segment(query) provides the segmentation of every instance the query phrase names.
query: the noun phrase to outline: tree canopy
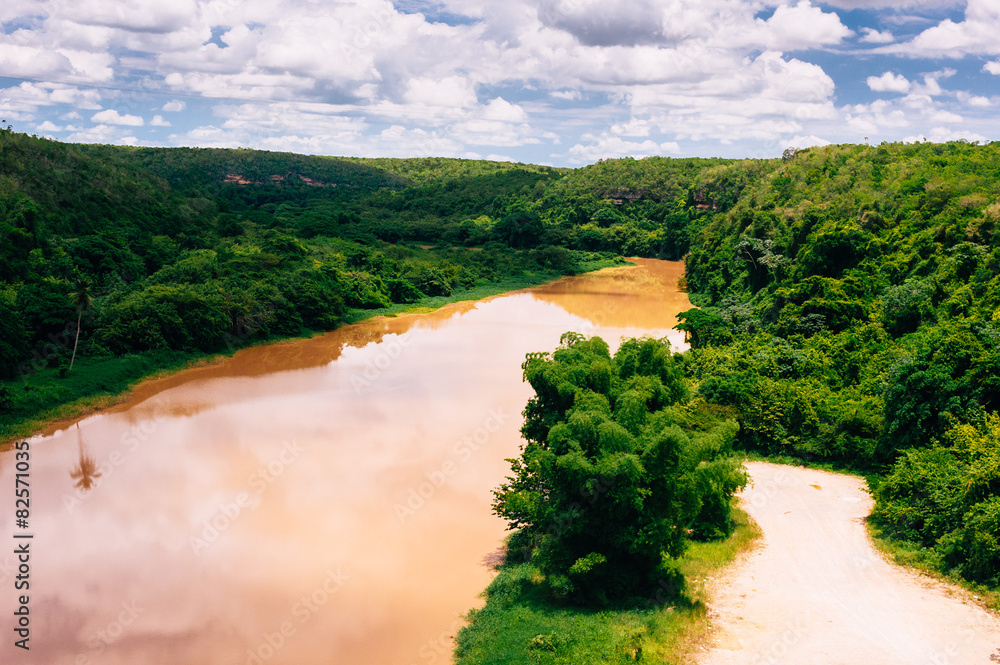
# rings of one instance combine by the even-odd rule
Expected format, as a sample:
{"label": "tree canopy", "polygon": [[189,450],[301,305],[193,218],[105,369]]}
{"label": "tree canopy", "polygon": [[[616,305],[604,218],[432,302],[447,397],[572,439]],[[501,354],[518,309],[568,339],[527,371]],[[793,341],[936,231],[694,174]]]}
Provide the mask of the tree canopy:
{"label": "tree canopy", "polygon": [[518,530],[509,545],[537,565],[555,594],[578,602],[603,604],[670,590],[669,598],[679,594],[684,584],[672,561],[682,553],[689,538],[705,539],[725,536],[731,531],[730,498],[747,480],[741,464],[729,455],[738,426],[732,421],[719,422],[705,431],[690,427],[676,405],[688,395],[681,361],[674,357],[666,340],[626,340],[613,358],[605,341],[567,332],[554,354],[530,354],[523,365],[525,379],[536,391],[525,411],[523,455],[511,461],[513,474],[495,493],[494,510]]}

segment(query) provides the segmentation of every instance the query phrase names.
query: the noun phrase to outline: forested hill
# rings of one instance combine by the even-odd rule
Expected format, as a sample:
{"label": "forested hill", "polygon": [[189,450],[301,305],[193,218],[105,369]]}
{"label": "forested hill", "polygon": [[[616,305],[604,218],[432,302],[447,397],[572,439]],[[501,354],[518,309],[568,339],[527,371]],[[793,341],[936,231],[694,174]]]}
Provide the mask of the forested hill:
{"label": "forested hill", "polygon": [[82,320],[78,356],[87,360],[125,358],[151,372],[178,353],[214,351],[263,337],[336,327],[350,308],[380,308],[492,284],[571,273],[600,252],[687,260],[687,284],[697,305],[683,323],[694,348],[685,361],[694,394],[740,422],[740,447],[836,464],[873,473],[877,520],[887,534],[912,541],[932,564],[995,586],[1000,568],[1000,296],[1000,143],[843,145],[792,151],[775,160],[643,159],[606,160],[580,169],[449,159],[362,159],[315,157],[249,150],[167,149],[68,145],[6,131],[0,132],[0,371],[12,381],[0,389],[0,417],[68,397],[59,392],[33,391],[34,376],[68,370],[77,320]]}
{"label": "forested hill", "polygon": [[58,406],[84,397],[117,392],[139,377],[208,353],[230,350],[255,341],[334,328],[363,310],[373,311],[521,287],[615,261],[619,253],[678,258],[687,250],[692,223],[707,217],[706,206],[689,202],[689,181],[707,162],[700,160],[625,160],[574,170],[531,165],[434,158],[408,160],[333,158],[251,150],[171,149],[64,144],[14,132],[0,128],[0,403],[0,433],[7,438]]}
{"label": "forested hill", "polygon": [[[886,534],[913,543],[913,558],[995,588],[1000,581],[1000,311],[1000,143],[985,145],[937,144],[826,147],[799,152],[747,186],[698,233],[687,260],[687,282],[703,310],[688,312],[685,325],[695,346],[688,366],[703,398],[732,412],[741,423],[740,442],[747,449],[833,463],[869,473],[876,500],[874,522]],[[720,170],[721,182],[744,177],[741,167],[733,165]]]}

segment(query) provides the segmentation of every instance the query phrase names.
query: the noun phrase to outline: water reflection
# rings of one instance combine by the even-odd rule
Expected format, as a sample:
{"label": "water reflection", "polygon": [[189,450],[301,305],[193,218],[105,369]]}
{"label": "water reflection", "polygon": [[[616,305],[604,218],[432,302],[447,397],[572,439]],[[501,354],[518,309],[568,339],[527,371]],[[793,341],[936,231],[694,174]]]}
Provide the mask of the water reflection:
{"label": "water reflection", "polygon": [[[509,471],[505,459],[517,455],[522,411],[531,389],[520,381],[524,353],[553,348],[565,330],[602,335],[614,345],[621,335],[668,334],[676,311],[690,306],[673,290],[681,266],[645,261],[641,266],[566,280],[541,289],[348,327],[313,339],[245,350],[225,362],[143,384],[126,404],[52,431],[32,443],[32,650],[17,662],[53,664],[150,664],[337,663],[395,665],[450,662],[451,637],[491,575],[483,562],[504,535],[504,524],[490,514],[491,491]],[[13,495],[13,463],[0,468],[0,492]],[[12,515],[4,510],[0,520],[4,533],[13,532]],[[0,594],[0,611],[11,612],[12,593]]]}
{"label": "water reflection", "polygon": [[96,463],[93,457],[86,454],[86,447],[83,441],[82,433],[77,422],[75,426],[77,432],[79,456],[78,464],[69,473],[70,477],[76,481],[75,487],[84,491],[89,491],[93,487],[96,480],[101,477],[102,472],[97,469]]}

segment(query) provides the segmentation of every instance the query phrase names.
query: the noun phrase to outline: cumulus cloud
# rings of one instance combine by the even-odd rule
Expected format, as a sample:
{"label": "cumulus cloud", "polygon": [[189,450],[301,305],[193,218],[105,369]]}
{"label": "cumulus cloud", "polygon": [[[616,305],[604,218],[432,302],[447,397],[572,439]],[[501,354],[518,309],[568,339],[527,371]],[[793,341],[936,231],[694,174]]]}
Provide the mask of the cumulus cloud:
{"label": "cumulus cloud", "polygon": [[120,115],[116,109],[107,109],[94,114],[90,121],[104,124],[128,126],[144,126],[144,121],[142,117],[128,114]]}
{"label": "cumulus cloud", "polygon": [[40,48],[7,43],[0,43],[0,69],[6,77],[15,78],[37,78],[66,75],[72,73],[72,65],[65,56],[57,52],[53,52]]}
{"label": "cumulus cloud", "polygon": [[866,27],[861,29],[863,34],[859,40],[866,43],[882,44],[891,43],[895,40],[895,38],[890,31],[881,31],[871,28]]}
{"label": "cumulus cloud", "polygon": [[948,18],[922,32],[906,43],[890,48],[892,52],[899,52],[914,56],[926,57],[939,56],[959,58],[971,54],[1000,54],[1000,41],[996,36],[997,27],[1000,23],[1000,3],[995,0],[968,0],[963,21],[957,23]]}
{"label": "cumulus cloud", "polygon": [[893,92],[906,93],[910,91],[911,87],[910,81],[904,76],[890,72],[886,72],[879,76],[869,76],[867,79],[867,84],[870,89],[877,92]]}
{"label": "cumulus cloud", "polygon": [[673,35],[664,32],[665,4],[649,0],[544,0],[539,4],[538,15],[542,22],[547,26],[563,30],[574,36],[582,44],[588,46],[634,46],[643,44],[673,43],[698,28],[697,23],[684,21],[690,14],[682,3],[674,3],[680,11],[673,15],[680,20],[673,23]]}
{"label": "cumulus cloud", "polygon": [[821,8],[813,6],[808,0],[801,0],[796,6],[780,5],[766,22],[758,20],[759,28],[764,35],[764,40],[768,48],[781,51],[795,50],[837,44],[854,33],[843,24],[837,14],[823,12]]}
{"label": "cumulus cloud", "polygon": [[993,102],[987,97],[977,95],[973,95],[966,92],[959,92],[957,96],[960,101],[969,106],[983,108],[992,106]]}
{"label": "cumulus cloud", "polygon": [[617,136],[600,136],[586,135],[582,138],[592,142],[588,145],[576,144],[568,150],[570,161],[574,163],[588,163],[607,158],[631,157],[640,158],[657,155],[676,154],[680,153],[680,147],[675,141],[658,143],[652,140],[640,141],[629,141]]}
{"label": "cumulus cloud", "polygon": [[[16,86],[0,90],[0,111],[8,120],[25,120],[34,119],[35,114],[44,108],[68,105],[82,109],[100,109],[100,94],[94,90],[82,90],[76,87],[60,84],[46,84],[30,82],[24,82]],[[74,117],[79,118],[78,114]]]}
{"label": "cumulus cloud", "polygon": [[414,78],[408,82],[404,96],[404,100],[409,103],[430,106],[439,106],[453,108],[460,108],[473,106],[478,99],[473,84],[469,79],[459,76],[450,76],[440,79],[435,79],[428,77]]}
{"label": "cumulus cloud", "polygon": [[143,33],[170,33],[185,27],[197,19],[198,7],[194,0],[173,0],[166,2],[159,0],[122,0],[111,3],[101,0],[78,0],[60,7],[60,16],[80,24],[105,27]]}
{"label": "cumulus cloud", "polygon": [[986,137],[976,132],[963,129],[956,129],[945,127],[933,127],[929,132],[921,134],[907,136],[902,139],[905,142],[911,143],[927,141],[934,143],[943,143],[953,141],[968,141],[989,142]]}
{"label": "cumulus cloud", "polygon": [[[996,0],[969,0],[961,22],[931,21],[904,10],[948,4],[934,0],[775,0],[436,0],[434,8],[475,19],[455,25],[398,10],[391,0],[339,0],[333,4],[302,0],[177,0],[80,1],[76,4],[13,0],[0,6],[0,20],[18,28],[0,36],[0,72],[10,76],[64,84],[32,83],[0,90],[0,114],[39,128],[47,118],[82,125],[71,109],[85,109],[96,127],[64,127],[77,140],[109,142],[161,140],[171,114],[186,112],[185,126],[166,139],[178,145],[250,146],[317,153],[409,156],[495,154],[545,159],[558,150],[559,158],[579,161],[604,156],[671,153],[677,145],[715,155],[717,146],[754,145],[755,156],[777,156],[786,141],[860,140],[859,132],[913,134],[926,127],[968,127],[983,134],[976,124],[995,103],[980,90],[944,90],[947,70],[905,77],[888,58],[926,53],[940,57],[991,53],[982,26],[997,26]],[[837,84],[807,51],[833,49],[843,53],[855,48],[882,60],[880,76],[838,74]],[[863,27],[855,37],[834,9],[876,8],[892,10],[878,13],[884,23],[912,23],[901,35],[927,28],[899,44],[892,31]],[[885,106],[836,107],[838,85],[871,96],[897,92]],[[1000,76],[1000,61],[992,57],[983,70]]]}
{"label": "cumulus cloud", "polygon": [[805,136],[801,135],[797,135],[786,141],[790,147],[801,148],[830,145],[830,141],[814,135],[809,135]]}

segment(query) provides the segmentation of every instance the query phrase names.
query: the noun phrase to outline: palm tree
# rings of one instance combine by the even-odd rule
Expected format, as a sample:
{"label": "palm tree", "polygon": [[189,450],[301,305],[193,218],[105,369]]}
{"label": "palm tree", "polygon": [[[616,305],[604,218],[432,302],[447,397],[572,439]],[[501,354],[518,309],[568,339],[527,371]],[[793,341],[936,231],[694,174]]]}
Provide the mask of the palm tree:
{"label": "palm tree", "polygon": [[70,294],[72,301],[78,312],[78,319],[72,356],[69,370],[72,370],[77,350],[83,311],[90,308],[94,302],[90,290],[90,286],[88,282],[84,280],[80,280],[77,285],[77,291]]}
{"label": "palm tree", "polygon": [[75,487],[88,491],[94,486],[95,480],[101,477],[102,473],[97,470],[97,466],[94,458],[86,455],[86,447],[82,440],[82,435],[77,422],[79,457],[79,461],[77,466],[69,472],[72,479],[76,480]]}

